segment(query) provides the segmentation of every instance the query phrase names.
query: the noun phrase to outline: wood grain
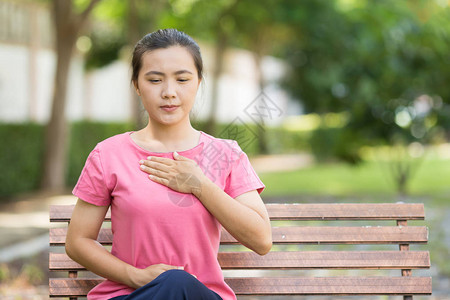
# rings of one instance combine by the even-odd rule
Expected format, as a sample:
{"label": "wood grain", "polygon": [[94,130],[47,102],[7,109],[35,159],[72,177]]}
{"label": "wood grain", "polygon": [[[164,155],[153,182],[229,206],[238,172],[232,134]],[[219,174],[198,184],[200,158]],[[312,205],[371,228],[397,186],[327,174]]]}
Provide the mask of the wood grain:
{"label": "wood grain", "polygon": [[[372,227],[310,227],[306,226],[302,227],[294,226],[289,227],[272,227],[272,233],[273,243],[276,244],[387,244],[426,243],[428,239],[428,231],[426,227],[420,226],[396,227],[398,226]],[[67,228],[50,228],[50,245],[64,245],[67,232]],[[111,230],[112,229],[102,228],[99,233],[98,240],[101,244],[107,245],[111,245],[113,236]],[[221,244],[227,245],[240,244],[237,240],[223,229],[221,236]]]}
{"label": "wood grain", "polygon": [[[405,294],[424,295],[431,295],[431,278],[427,277],[321,277],[275,277],[255,278],[251,277],[249,278],[225,278],[226,283],[230,286],[237,295],[343,295],[401,295]],[[86,295],[91,288],[103,281],[102,279],[50,279],[50,297],[63,297],[72,295],[79,296]]]}
{"label": "wood grain", "polygon": [[[430,260],[429,253],[425,251],[409,251],[405,252],[395,251],[305,251],[301,252],[293,251],[281,251],[277,252],[270,252],[263,257],[253,252],[220,252],[217,257],[222,269],[406,269],[422,269],[430,267]],[[60,253],[50,253],[49,260],[49,269],[52,271],[82,271],[86,269],[70,259],[66,254]]]}
{"label": "wood grain", "polygon": [[[271,220],[423,220],[425,216],[424,208],[423,204],[393,204],[389,203],[363,204],[340,203],[328,204],[323,203],[319,204],[265,204]],[[54,205],[50,207],[50,222],[69,222],[74,206],[75,205]],[[111,214],[109,209],[105,220],[110,221]]]}

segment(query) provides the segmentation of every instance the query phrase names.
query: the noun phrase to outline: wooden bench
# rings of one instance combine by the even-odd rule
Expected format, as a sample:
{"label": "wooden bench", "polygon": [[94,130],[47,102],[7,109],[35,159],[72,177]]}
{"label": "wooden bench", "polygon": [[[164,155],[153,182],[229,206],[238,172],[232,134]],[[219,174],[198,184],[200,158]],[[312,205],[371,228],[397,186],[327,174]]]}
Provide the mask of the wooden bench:
{"label": "wooden bench", "polygon": [[[218,258],[225,275],[226,281],[238,296],[247,295],[257,296],[334,295],[403,295],[403,299],[412,299],[413,295],[430,295],[432,291],[431,277],[412,276],[412,269],[430,269],[429,251],[410,251],[410,244],[426,244],[428,239],[428,229],[424,226],[406,226],[409,220],[424,220],[424,204],[266,204],[273,226],[273,249],[266,256],[260,256],[250,251],[246,251],[231,235],[224,230],[221,239],[221,248]],[[89,290],[104,279],[89,273],[81,278],[78,272],[86,270],[67,256],[62,247],[51,247],[49,262],[49,271],[59,271],[59,275],[49,279],[50,297],[69,297],[73,299],[86,295]],[[51,206],[50,211],[50,221],[68,223],[74,206]],[[50,228],[50,246],[64,246],[67,227]],[[99,243],[110,246],[112,239],[111,229],[102,228],[98,238]],[[105,221],[110,221],[109,211]],[[61,279],[61,272],[66,275]]]}

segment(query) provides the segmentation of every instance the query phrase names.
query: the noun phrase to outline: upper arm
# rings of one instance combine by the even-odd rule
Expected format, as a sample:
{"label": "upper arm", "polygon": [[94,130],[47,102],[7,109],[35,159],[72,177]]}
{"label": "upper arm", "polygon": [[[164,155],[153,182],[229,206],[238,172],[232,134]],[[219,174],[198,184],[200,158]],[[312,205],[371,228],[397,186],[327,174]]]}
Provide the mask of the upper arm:
{"label": "upper arm", "polygon": [[67,235],[67,239],[82,237],[83,238],[88,238],[96,240],[100,229],[105,217],[108,210],[109,206],[97,206],[89,203],[80,199],[79,198],[73,211]]}

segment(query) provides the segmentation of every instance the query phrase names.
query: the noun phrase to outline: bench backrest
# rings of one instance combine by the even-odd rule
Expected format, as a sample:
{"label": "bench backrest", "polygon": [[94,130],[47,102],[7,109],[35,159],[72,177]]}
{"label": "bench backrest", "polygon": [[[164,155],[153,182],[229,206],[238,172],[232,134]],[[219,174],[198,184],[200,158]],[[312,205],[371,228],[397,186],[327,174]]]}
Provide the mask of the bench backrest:
{"label": "bench backrest", "polygon": [[[404,299],[412,299],[412,295],[431,295],[431,277],[412,277],[412,269],[430,269],[429,251],[409,251],[410,244],[423,244],[428,242],[428,229],[424,226],[408,226],[407,222],[411,220],[424,220],[424,204],[322,204],[266,204],[273,227],[273,250],[263,257],[235,245],[240,245],[229,233],[223,229],[221,239],[221,250],[218,257],[221,266],[225,273],[226,281],[237,295],[405,295]],[[50,229],[50,244],[55,251],[51,251],[49,259],[50,271],[68,272],[68,278],[50,278],[50,297],[72,297],[85,296],[89,290],[104,279],[96,277],[91,273],[80,279],[79,272],[86,269],[71,260],[58,246],[64,246],[67,226]],[[50,221],[68,224],[73,208],[70,204],[65,206],[50,206]],[[97,239],[102,245],[111,245],[112,235],[110,228],[102,228]],[[306,269],[313,270],[332,270],[318,276],[304,276]],[[336,275],[334,270],[363,270],[349,276]],[[242,273],[249,269],[262,271],[243,277]],[[402,270],[397,274],[381,270],[396,270]],[[110,222],[109,211],[104,222]],[[368,274],[366,270],[376,270]]]}

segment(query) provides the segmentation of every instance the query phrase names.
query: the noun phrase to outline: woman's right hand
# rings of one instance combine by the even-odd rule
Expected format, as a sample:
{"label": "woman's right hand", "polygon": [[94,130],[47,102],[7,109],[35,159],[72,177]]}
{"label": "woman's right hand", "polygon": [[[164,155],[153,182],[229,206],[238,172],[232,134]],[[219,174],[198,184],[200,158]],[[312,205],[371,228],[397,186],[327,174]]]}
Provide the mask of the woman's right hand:
{"label": "woman's right hand", "polygon": [[181,266],[175,266],[163,264],[156,264],[148,267],[144,269],[140,269],[129,265],[128,274],[132,285],[131,287],[135,289],[139,288],[145,285],[153,280],[161,274],[166,271],[174,269],[183,270],[185,268]]}
{"label": "woman's right hand", "polygon": [[66,252],[72,259],[98,275],[134,288],[138,288],[148,283],[167,270],[176,269],[184,270],[184,267],[161,264],[152,265],[144,269],[139,269],[121,260],[112,254],[97,241],[97,237],[106,214],[108,210],[108,206],[97,206],[81,200],[78,200],[73,212],[66,239]]}
{"label": "woman's right hand", "polygon": [[121,283],[136,289],[150,282],[164,272],[173,269],[184,270],[184,266],[175,266],[163,264],[158,264],[152,265],[144,269],[140,269],[126,263],[113,255],[99,243],[97,241],[97,237],[106,214],[108,210],[108,206],[97,206],[79,199],[74,209],[66,238],[66,251],[70,258],[102,277]]}

